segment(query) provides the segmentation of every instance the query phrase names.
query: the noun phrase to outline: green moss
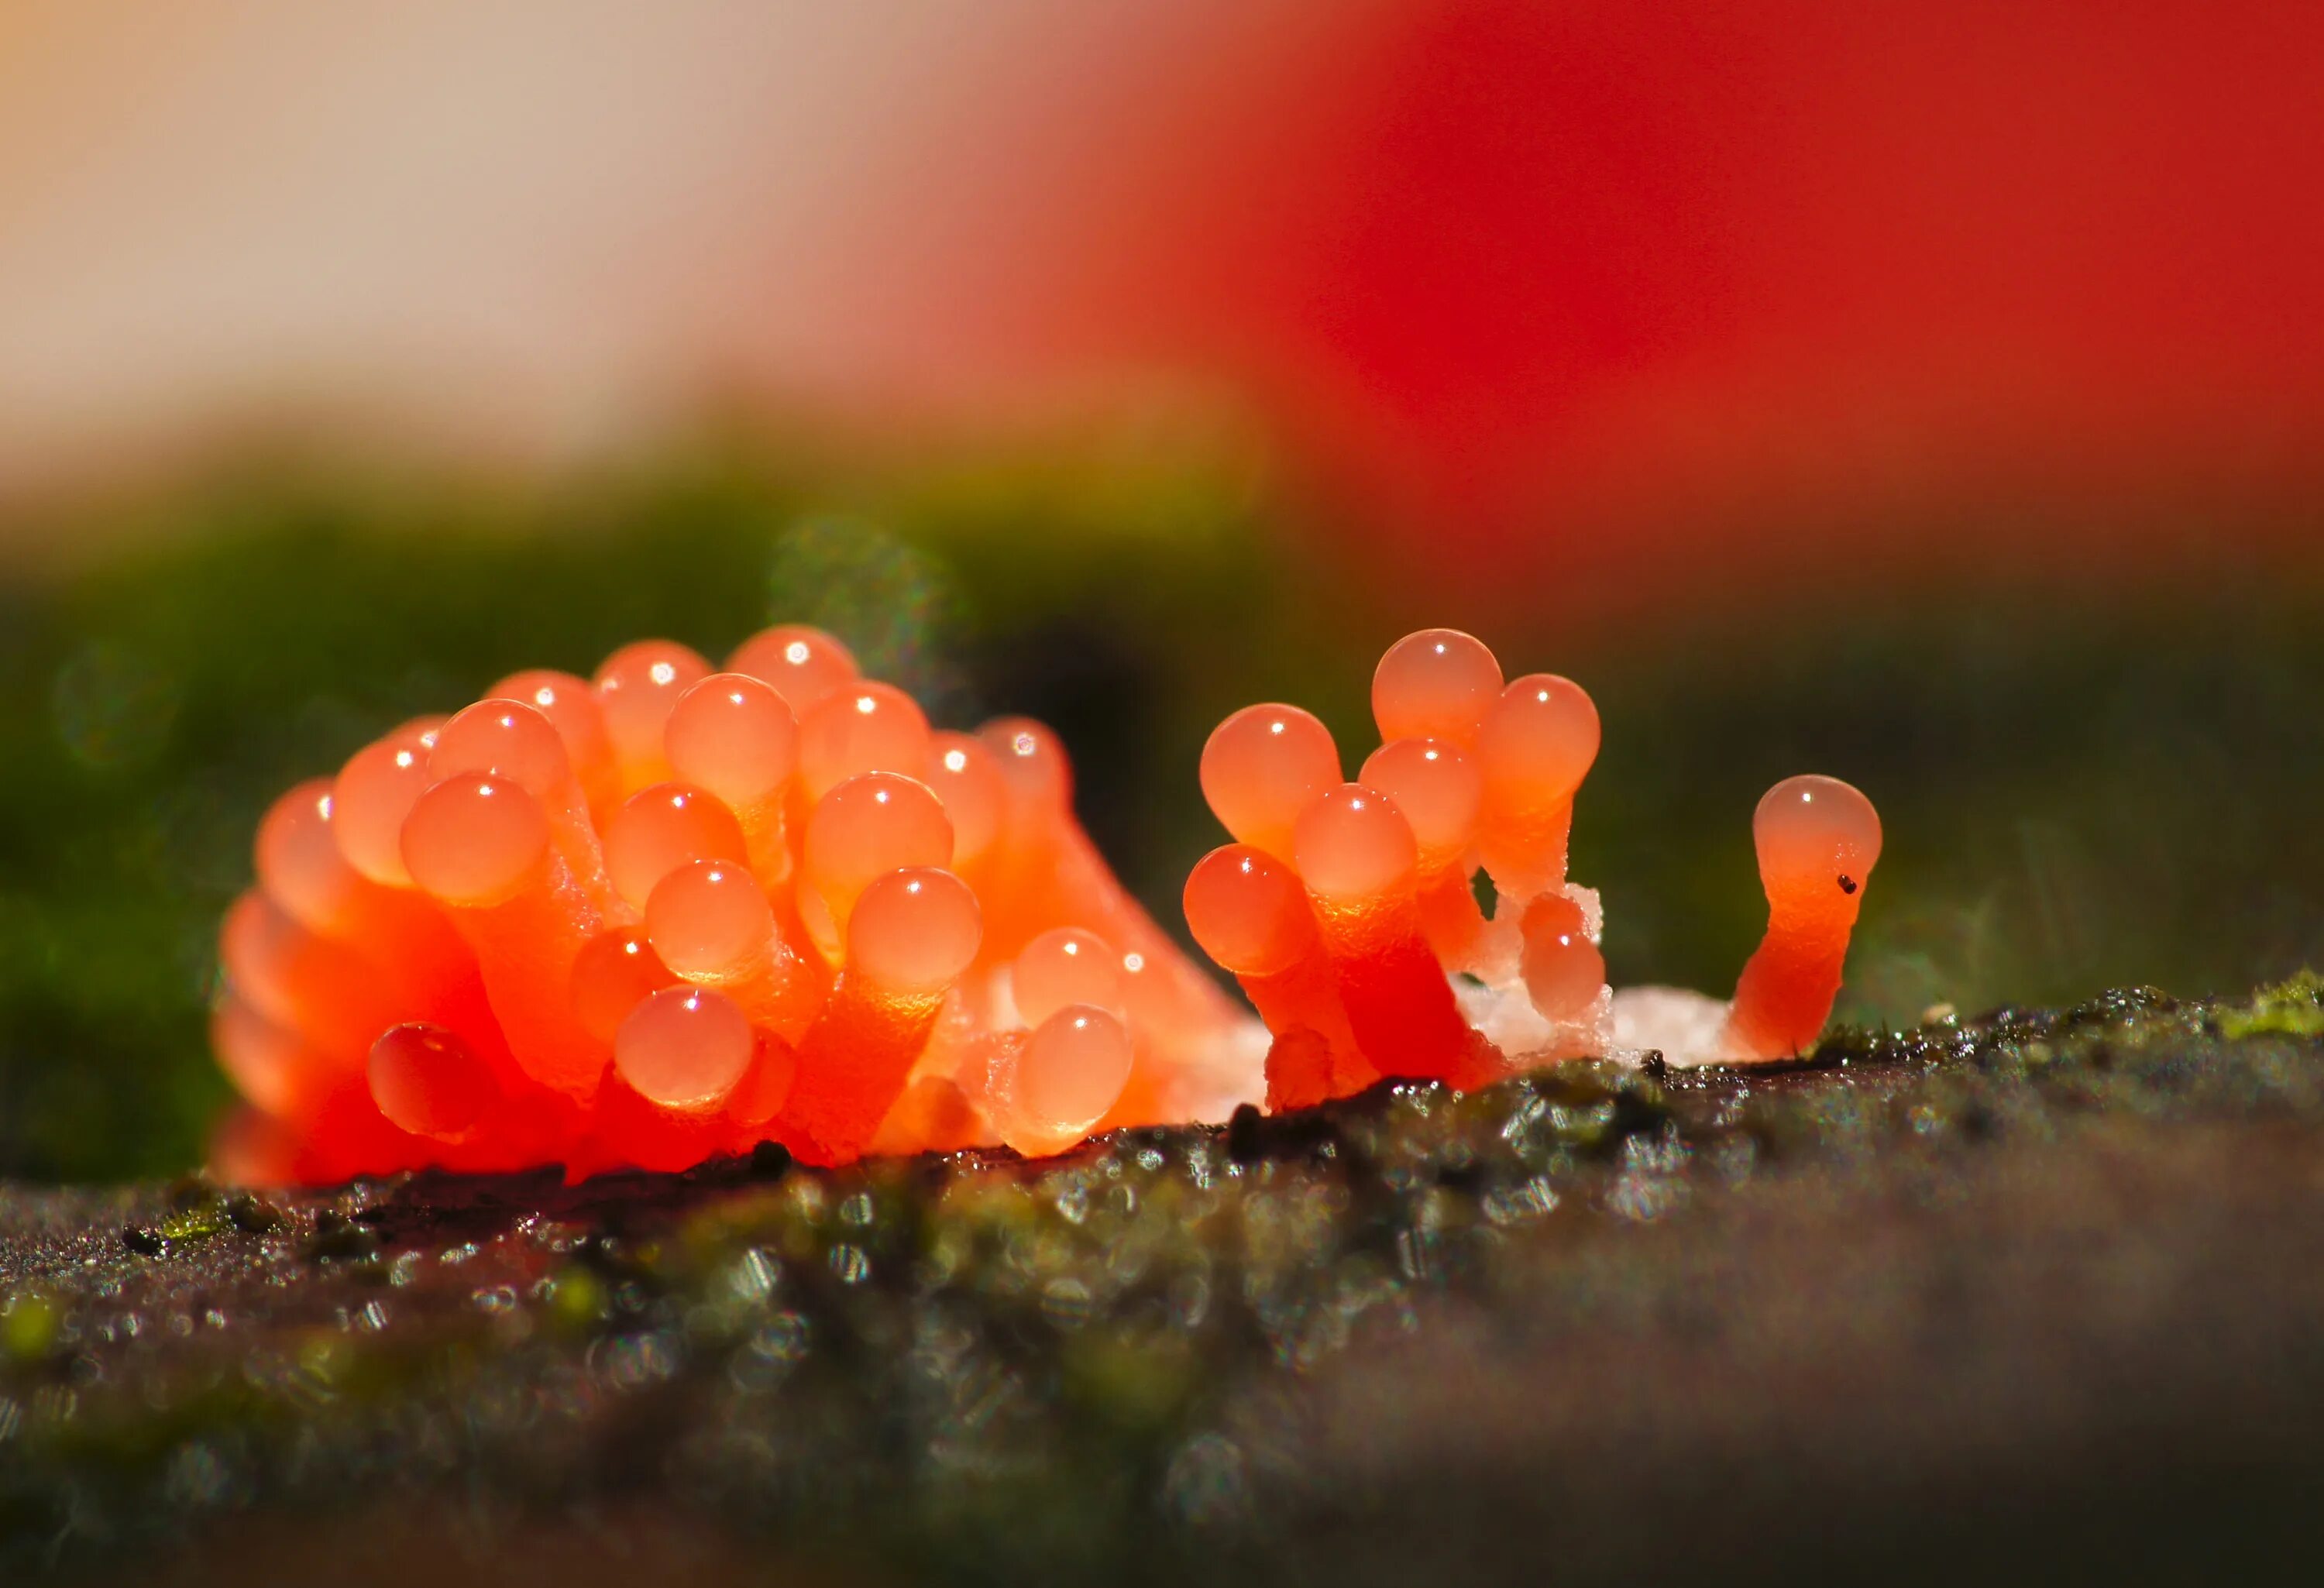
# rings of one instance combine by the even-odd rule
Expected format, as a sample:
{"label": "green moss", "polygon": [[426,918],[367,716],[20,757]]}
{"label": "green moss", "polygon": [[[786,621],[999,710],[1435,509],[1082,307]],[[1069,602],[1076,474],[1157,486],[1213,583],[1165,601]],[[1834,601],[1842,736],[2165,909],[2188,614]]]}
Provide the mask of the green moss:
{"label": "green moss", "polygon": [[222,1197],[208,1205],[181,1211],[162,1222],[157,1231],[164,1241],[178,1242],[198,1242],[210,1239],[235,1226],[227,1215],[224,1201]]}
{"label": "green moss", "polygon": [[0,1311],[0,1352],[19,1363],[31,1363],[47,1357],[57,1340],[58,1308],[37,1292],[24,1291],[11,1295]]}
{"label": "green moss", "polygon": [[2304,970],[2288,980],[2257,992],[2247,1003],[2222,1009],[2218,1016],[2223,1034],[2237,1039],[2264,1034],[2305,1037],[2324,1035],[2324,976],[2312,970]]}

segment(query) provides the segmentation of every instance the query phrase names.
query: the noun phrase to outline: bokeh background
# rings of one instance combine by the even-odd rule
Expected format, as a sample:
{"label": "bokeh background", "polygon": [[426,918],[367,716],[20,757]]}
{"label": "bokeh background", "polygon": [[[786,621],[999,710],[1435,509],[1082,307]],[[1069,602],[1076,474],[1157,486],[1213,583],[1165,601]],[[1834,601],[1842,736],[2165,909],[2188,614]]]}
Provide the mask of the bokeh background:
{"label": "bokeh background", "polygon": [[1607,890],[1614,977],[1725,986],[1760,925],[1748,816],[1775,777],[1821,769],[1865,786],[1888,825],[1842,1012],[1872,1022],[2146,982],[2200,995],[2324,960],[2324,287],[2323,11],[2250,2],[1646,5],[1637,0],[1006,0],[887,9],[795,2],[22,1],[0,10],[0,1174],[80,1179],[183,1169],[226,1093],[202,1051],[214,932],[266,799],[410,714],[454,706],[517,665],[574,668],[649,632],[719,653],[766,621],[823,622],[952,722],[1028,709],[1065,734],[1092,830],[1167,922],[1187,863],[1213,840],[1193,771],[1208,725],[1256,697],[1311,704],[1362,754],[1370,660],[1418,623],[1471,626],[1516,669],[1567,671],[1599,697],[1609,737],[1577,818],[1575,872]]}

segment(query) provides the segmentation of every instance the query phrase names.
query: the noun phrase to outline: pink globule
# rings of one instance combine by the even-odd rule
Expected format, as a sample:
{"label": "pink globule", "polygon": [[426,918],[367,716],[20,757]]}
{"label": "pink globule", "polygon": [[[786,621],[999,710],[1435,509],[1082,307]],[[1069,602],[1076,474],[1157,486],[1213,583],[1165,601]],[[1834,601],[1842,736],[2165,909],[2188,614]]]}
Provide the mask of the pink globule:
{"label": "pink globule", "polygon": [[928,786],[912,778],[888,771],[871,771],[850,777],[826,791],[807,817],[801,854],[802,882],[820,900],[835,936],[842,936],[859,895],[875,878],[901,868],[948,866],[953,855],[953,829],[941,802]]}
{"label": "pink globule", "polygon": [[835,692],[800,716],[798,736],[798,774],[808,799],[817,799],[847,778],[877,771],[918,779],[926,776],[932,751],[931,733],[925,716],[910,697],[889,685],[861,681]]}
{"label": "pink globule", "polygon": [[429,762],[436,734],[444,718],[420,718],[401,726],[349,758],[333,784],[333,827],[341,851],[356,870],[374,882],[392,888],[414,886],[401,857],[401,828],[412,808],[430,786]]}
{"label": "pink globule", "polygon": [[954,865],[964,869],[984,858],[998,840],[1003,828],[1010,790],[997,757],[982,741],[956,732],[939,732],[932,736],[932,754],[927,784],[940,800],[954,835]]}
{"label": "pink globule", "polygon": [[1001,717],[986,723],[977,730],[976,738],[990,750],[1015,803],[1028,810],[1063,811],[1070,808],[1073,792],[1072,765],[1060,739],[1047,725],[1026,717]]}
{"label": "pink globule", "polygon": [[1236,840],[1288,858],[1296,821],[1312,799],[1342,781],[1340,756],[1328,729],[1314,716],[1295,706],[1273,704],[1247,707],[1230,716],[1209,736],[1201,757],[1199,776],[1204,797],[1222,826]]}
{"label": "pink globule", "polygon": [[652,890],[645,908],[645,931],[654,951],[671,972],[689,981],[721,982],[745,977],[770,956],[777,927],[772,909],[758,881],[746,865],[729,860],[698,860],[678,867],[662,878]]}
{"label": "pink globule", "polygon": [[627,799],[607,824],[604,837],[604,865],[616,892],[633,908],[643,909],[655,887],[670,872],[697,861],[716,860],[747,863],[750,850],[740,825],[725,803],[704,789],[685,783],[669,782],[650,786]]}
{"label": "pink globule", "polygon": [[281,1118],[294,1118],[321,1098],[339,1076],[341,1066],[328,1055],[318,1051],[297,1030],[269,1020],[241,996],[230,992],[221,999],[211,1018],[210,1033],[214,1052],[240,1094],[262,1111]]}
{"label": "pink globule", "polygon": [[1290,968],[1314,941],[1314,930],[1306,897],[1297,874],[1283,861],[1250,845],[1229,845],[1213,851],[1196,863],[1185,887],[1182,903],[1190,932],[1205,953],[1225,970],[1242,976],[1267,976]]}
{"label": "pink globule", "polygon": [[755,1039],[748,1019],[733,1002],[714,989],[689,987],[666,988],[649,996],[622,1023],[614,1041],[613,1064],[623,1081],[645,1100],[673,1110],[693,1112],[714,1107],[742,1081],[753,1057]]}
{"label": "pink globule", "polygon": [[664,725],[682,692],[710,673],[709,664],[696,651],[669,641],[648,640],[624,646],[607,657],[593,677],[594,692],[626,788],[665,780],[669,774],[663,739]]}
{"label": "pink globule", "polygon": [[1411,827],[1393,800],[1363,784],[1347,783],[1321,791],[1302,809],[1295,826],[1294,854],[1299,875],[1313,892],[1324,900],[1362,901],[1409,891],[1416,879],[1419,851]]}
{"label": "pink globule", "polygon": [[379,1111],[392,1123],[415,1135],[447,1141],[465,1140],[484,1119],[501,1095],[489,1069],[457,1035],[438,1027],[417,1022],[394,1026],[381,1035],[367,1056],[367,1081]]}
{"label": "pink globule", "polygon": [[1600,732],[1598,713],[1588,694],[1571,680],[1555,675],[1534,674],[1511,681],[1486,716],[1474,746],[1483,789],[1477,845],[1480,859],[1501,892],[1522,901],[1563,882],[1574,798],[1599,752]]}
{"label": "pink globule", "polygon": [[360,1056],[392,1017],[397,1001],[380,964],[350,945],[310,932],[262,891],[254,889],[242,894],[228,909],[220,932],[219,962],[229,990],[275,1026],[296,1034],[337,1063]]}
{"label": "pink globule", "polygon": [[1078,1140],[1113,1107],[1129,1078],[1134,1057],[1130,1037],[1120,1019],[1109,1011],[1088,1005],[1068,1005],[1054,1011],[1035,1026],[1018,1060],[1010,1102],[1015,1131],[1033,1137],[1040,1145],[1057,1139]]}
{"label": "pink globule", "polygon": [[273,900],[310,929],[329,934],[356,910],[362,889],[371,884],[346,857],[336,829],[335,785],[331,780],[315,779],[297,785],[274,803],[262,821],[254,848],[255,869],[261,884]]}
{"label": "pink globule", "polygon": [[750,1066],[725,1101],[724,1111],[736,1123],[747,1129],[761,1128],[775,1120],[780,1113],[797,1082],[798,1060],[795,1048],[773,1033],[758,1031]]}
{"label": "pink globule", "polygon": [[452,716],[438,733],[429,760],[429,777],[437,782],[459,773],[488,774],[514,782],[548,807],[561,801],[573,776],[572,762],[562,736],[542,711],[519,701],[485,699]]}
{"label": "pink globule", "polygon": [[982,935],[982,914],[973,891],[954,874],[939,868],[924,866],[890,871],[863,890],[849,919],[846,938],[846,966],[877,987],[908,996],[942,991],[956,980],[974,959]]}
{"label": "pink globule", "polygon": [[1375,720],[1384,743],[1405,739],[1436,739],[1460,747],[1472,744],[1486,716],[1504,689],[1501,668],[1490,651],[1474,637],[1454,629],[1430,629],[1406,635],[1384,654],[1374,674],[1371,695]]}
{"label": "pink globule", "polygon": [[844,644],[826,632],[807,625],[780,624],[761,632],[739,646],[727,660],[726,671],[757,678],[773,688],[782,697],[795,716],[801,716],[830,696],[856,680],[860,675],[854,658]]}
{"label": "pink globule", "polygon": [[1789,777],[1768,789],[1755,810],[1753,831],[1761,877],[1771,900],[1779,897],[1803,909],[1855,917],[1862,890],[1879,857],[1883,837],[1878,817],[1869,799],[1851,785],[1830,777],[1812,774]]}
{"label": "pink globule", "polygon": [[1070,1005],[1086,1005],[1121,1014],[1125,1010],[1125,973],[1121,955],[1097,934],[1080,928],[1058,928],[1035,937],[1011,963],[1011,985],[1019,1017],[1029,1026],[1038,1026],[1050,1015]]}
{"label": "pink globule", "polygon": [[1521,972],[1530,1002],[1545,1020],[1571,1022],[1585,1017],[1605,987],[1603,956],[1587,936],[1583,915],[1578,905],[1563,893],[1543,893],[1527,906],[1522,920]]}
{"label": "pink globule", "polygon": [[778,798],[798,766],[798,726],[787,698],[770,684],[748,674],[732,672],[709,675],[681,694],[665,725],[665,749],[675,776],[706,789],[735,810],[746,810]]}
{"label": "pink globule", "polygon": [[485,691],[484,699],[512,699],[540,711],[558,731],[576,771],[586,783],[602,777],[613,766],[613,746],[595,688],[586,679],[556,669],[535,669],[507,675]]}
{"label": "pink globule", "polygon": [[1454,743],[1438,738],[1409,737],[1389,741],[1365,761],[1357,781],[1387,796],[1405,817],[1412,831],[1422,869],[1433,871],[1452,868],[1462,861],[1472,843],[1482,799],[1482,782],[1473,760]]}
{"label": "pink globule", "polygon": [[401,853],[407,871],[420,889],[447,905],[485,908],[510,899],[537,873],[549,847],[549,826],[538,800],[517,782],[472,772],[462,773],[437,783],[415,803],[402,826]]}
{"label": "pink globule", "polygon": [[576,956],[570,978],[571,1000],[580,1024],[593,1038],[610,1045],[625,1018],[649,996],[682,980],[663,963],[641,927],[606,930],[586,942]]}
{"label": "pink globule", "polygon": [[1488,713],[1478,733],[1476,747],[1485,787],[1499,799],[1513,803],[1545,805],[1572,799],[1599,754],[1601,730],[1598,713],[1588,694],[1570,679],[1549,674],[1532,674],[1511,682]]}

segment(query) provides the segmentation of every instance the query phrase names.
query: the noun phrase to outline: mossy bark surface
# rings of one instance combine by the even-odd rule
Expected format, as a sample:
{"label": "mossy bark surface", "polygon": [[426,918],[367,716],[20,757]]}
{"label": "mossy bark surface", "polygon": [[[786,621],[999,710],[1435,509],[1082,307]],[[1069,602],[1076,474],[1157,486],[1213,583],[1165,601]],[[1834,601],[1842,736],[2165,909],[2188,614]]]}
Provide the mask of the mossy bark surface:
{"label": "mossy bark surface", "polygon": [[1840,1032],[1803,1064],[1738,1072],[1565,1065],[1465,1096],[1406,1085],[1283,1119],[1120,1134],[1041,1165],[974,1155],[812,1172],[765,1157],[674,1177],[413,1178],[257,1197],[195,1181],[104,1191],[0,1190],[0,1577],[249,1583],[327,1569],[337,1583],[601,1582],[1508,1581],[2042,1578],[2100,1570],[2136,1581],[2215,1571],[2313,1578],[2309,1524],[2324,1473],[2324,984],[2310,977],[2231,1003],[2181,1003],[2145,990],[1889,1035]]}

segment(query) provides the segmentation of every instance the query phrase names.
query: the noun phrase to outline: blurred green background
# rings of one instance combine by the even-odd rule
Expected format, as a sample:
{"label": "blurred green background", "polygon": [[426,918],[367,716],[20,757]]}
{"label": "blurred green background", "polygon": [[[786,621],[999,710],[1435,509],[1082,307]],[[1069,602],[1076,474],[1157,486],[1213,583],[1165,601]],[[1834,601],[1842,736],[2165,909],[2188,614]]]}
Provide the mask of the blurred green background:
{"label": "blurred green background", "polygon": [[1651,594],[1581,605],[1546,588],[1436,599],[1340,572],[1328,530],[1282,504],[1245,461],[1102,448],[835,474],[753,449],[712,447],[548,491],[456,478],[383,480],[269,464],[103,510],[18,513],[21,542],[127,548],[0,575],[0,1175],[74,1180],[165,1173],[192,1166],[227,1091],[204,1051],[216,920],[250,873],[249,838],[267,800],[410,714],[453,708],[521,665],[587,670],[619,642],[667,634],[718,657],[753,628],[783,618],[825,623],[953,725],[1023,710],[1055,723],[1075,754],[1083,816],[1116,866],[1174,930],[1178,882],[1215,834],[1194,786],[1202,738],[1223,712],[1260,697],[1300,700],[1334,725],[1351,771],[1371,744],[1365,689],[1382,645],[1433,621],[1477,628],[1510,669],[1567,671],[1600,702],[1606,750],[1578,808],[1574,873],[1606,891],[1613,979],[1727,988],[1763,924],[1748,827],[1757,795],[1784,773],[1823,770],[1859,782],[1884,811],[1887,848],[1866,904],[1842,1015],[1908,1023],[1929,1005],[2067,1000],[2133,981],[2192,994],[2238,988],[2324,957],[2324,598],[2307,571],[2253,565],[1990,589],[1935,578],[1660,606]]}

